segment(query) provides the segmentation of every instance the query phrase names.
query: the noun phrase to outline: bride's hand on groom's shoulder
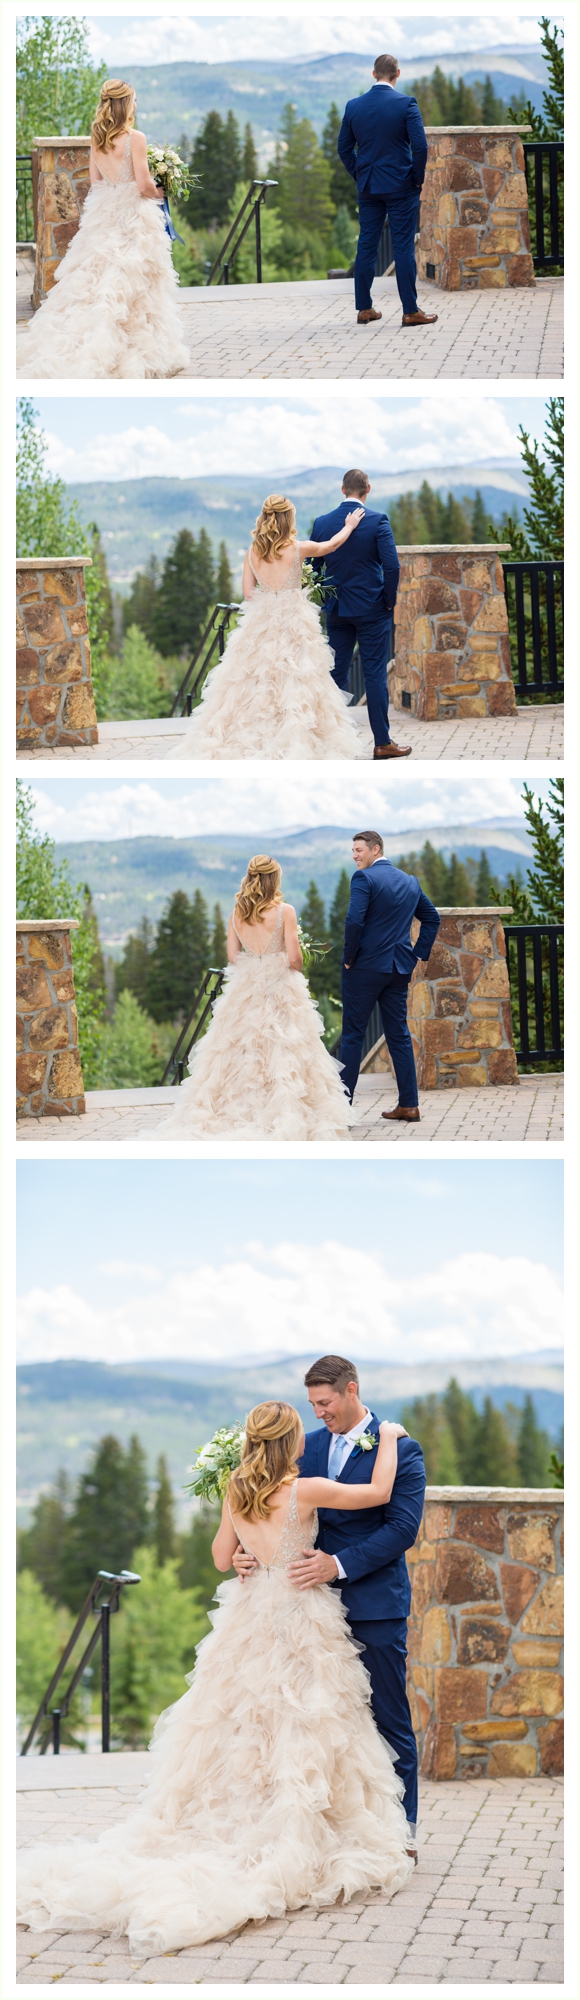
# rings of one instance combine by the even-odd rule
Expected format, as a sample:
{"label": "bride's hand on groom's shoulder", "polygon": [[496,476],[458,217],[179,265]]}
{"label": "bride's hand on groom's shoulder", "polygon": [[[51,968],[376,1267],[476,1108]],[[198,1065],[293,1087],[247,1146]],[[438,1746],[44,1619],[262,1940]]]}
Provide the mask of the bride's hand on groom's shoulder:
{"label": "bride's hand on groom's shoulder", "polygon": [[383,1432],[393,1434],[397,1437],[407,1436],[409,1435],[405,1428],[400,1424],[387,1420],[383,1420],[380,1424],[379,1428],[381,1435]]}

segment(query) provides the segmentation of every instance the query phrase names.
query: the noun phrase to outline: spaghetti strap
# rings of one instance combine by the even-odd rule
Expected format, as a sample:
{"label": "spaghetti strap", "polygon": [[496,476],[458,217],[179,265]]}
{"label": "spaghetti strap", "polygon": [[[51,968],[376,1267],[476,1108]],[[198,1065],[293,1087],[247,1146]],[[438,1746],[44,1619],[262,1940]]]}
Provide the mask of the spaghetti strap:
{"label": "spaghetti strap", "polygon": [[252,553],[250,548],[248,551],[248,560],[251,572],[254,577],[254,579],[259,585],[259,578],[255,570],[252,560]]}
{"label": "spaghetti strap", "polygon": [[236,925],[235,918],[235,914],[233,911],[231,920],[233,929],[236,937],[241,946],[242,950],[244,949],[243,942],[239,934]]}

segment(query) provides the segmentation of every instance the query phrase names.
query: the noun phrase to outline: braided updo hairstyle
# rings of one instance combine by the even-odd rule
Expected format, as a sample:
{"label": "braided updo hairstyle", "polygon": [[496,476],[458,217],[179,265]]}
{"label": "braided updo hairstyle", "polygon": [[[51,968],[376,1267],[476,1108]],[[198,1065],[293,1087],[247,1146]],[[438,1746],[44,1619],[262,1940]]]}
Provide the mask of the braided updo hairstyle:
{"label": "braided updo hairstyle", "polygon": [[296,539],[296,511],[292,503],[283,496],[269,495],[264,502],[252,533],[252,537],[255,553],[265,561],[276,560],[283,549]]}
{"label": "braided updo hairstyle", "polygon": [[280,887],[282,875],[281,867],[276,860],[264,855],[257,855],[250,860],[244,877],[235,898],[235,910],[241,921],[251,924],[259,921],[267,908],[274,904],[279,904],[283,900]]}
{"label": "braided updo hairstyle", "polygon": [[231,1475],[228,1490],[228,1499],[231,1509],[244,1517],[268,1519],[273,1497],[284,1483],[292,1483],[298,1475],[297,1463],[303,1436],[303,1425],[298,1412],[286,1402],[269,1401],[258,1405],[250,1412],[245,1425],[246,1440],[241,1464]]}
{"label": "braided updo hairstyle", "polygon": [[134,121],[135,107],[135,93],[133,87],[121,80],[113,79],[104,82],[101,89],[99,101],[91,132],[93,146],[96,151],[106,152],[110,150],[116,137],[124,132],[129,131]]}

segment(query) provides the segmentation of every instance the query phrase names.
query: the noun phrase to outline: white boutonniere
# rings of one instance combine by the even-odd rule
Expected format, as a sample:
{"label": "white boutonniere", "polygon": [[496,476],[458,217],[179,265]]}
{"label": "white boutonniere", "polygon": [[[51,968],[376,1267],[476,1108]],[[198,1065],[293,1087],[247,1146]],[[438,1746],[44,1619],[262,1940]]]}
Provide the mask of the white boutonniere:
{"label": "white boutonniere", "polygon": [[360,1436],[356,1442],[356,1449],[364,1452],[372,1450],[376,1448],[378,1441],[376,1437],[372,1434],[365,1432]]}

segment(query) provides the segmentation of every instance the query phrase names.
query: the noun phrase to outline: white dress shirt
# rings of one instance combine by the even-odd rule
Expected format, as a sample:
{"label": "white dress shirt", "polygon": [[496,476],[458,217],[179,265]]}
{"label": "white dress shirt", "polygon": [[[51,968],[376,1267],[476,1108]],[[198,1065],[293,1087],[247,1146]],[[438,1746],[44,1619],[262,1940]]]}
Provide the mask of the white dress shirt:
{"label": "white dress shirt", "polygon": [[[371,1412],[367,1408],[362,1419],[345,1434],[333,1434],[329,1454],[327,1477],[337,1479],[348,1459],[358,1438],[366,1431],[371,1418]],[[338,1557],[334,1555],[338,1576],[342,1581],[346,1574]]]}

